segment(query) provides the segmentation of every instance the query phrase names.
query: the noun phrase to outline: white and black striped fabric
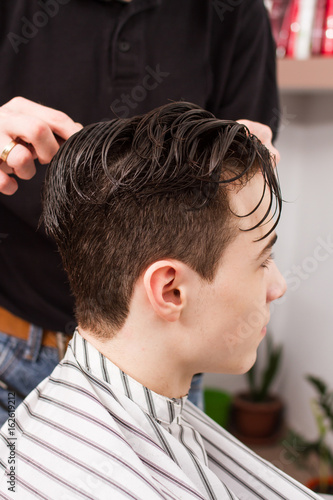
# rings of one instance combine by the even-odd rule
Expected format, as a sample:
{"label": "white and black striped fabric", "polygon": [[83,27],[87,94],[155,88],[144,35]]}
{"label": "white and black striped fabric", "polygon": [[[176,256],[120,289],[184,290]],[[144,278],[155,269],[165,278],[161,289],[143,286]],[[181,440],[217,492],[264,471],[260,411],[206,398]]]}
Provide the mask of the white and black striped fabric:
{"label": "white and black striped fabric", "polygon": [[8,491],[8,458],[7,423],[3,426],[0,435],[0,498],[22,500],[36,499],[53,500],[85,499],[126,500],[184,499],[209,500],[239,499],[284,500],[319,499],[319,497],[253,453],[184,398],[170,399],[154,393],[127,375],[107,359],[76,332],[63,359],[50,376],[35,389],[18,408],[16,414],[16,469],[15,492]]}

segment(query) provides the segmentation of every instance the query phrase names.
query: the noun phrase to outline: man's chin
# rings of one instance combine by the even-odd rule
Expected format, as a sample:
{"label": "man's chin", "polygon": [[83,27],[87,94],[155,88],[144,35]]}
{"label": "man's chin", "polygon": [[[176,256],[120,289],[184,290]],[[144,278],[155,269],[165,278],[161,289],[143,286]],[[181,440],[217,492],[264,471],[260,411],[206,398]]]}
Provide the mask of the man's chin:
{"label": "man's chin", "polygon": [[244,364],[242,368],[242,371],[239,372],[239,374],[244,374],[248,372],[253,366],[257,359],[257,349],[256,349],[251,357],[249,356]]}
{"label": "man's chin", "polygon": [[256,349],[254,353],[251,357],[250,355],[245,359],[237,366],[235,366],[228,370],[221,370],[220,373],[226,373],[234,375],[242,375],[246,373],[251,369],[255,362],[257,358],[257,353]]}

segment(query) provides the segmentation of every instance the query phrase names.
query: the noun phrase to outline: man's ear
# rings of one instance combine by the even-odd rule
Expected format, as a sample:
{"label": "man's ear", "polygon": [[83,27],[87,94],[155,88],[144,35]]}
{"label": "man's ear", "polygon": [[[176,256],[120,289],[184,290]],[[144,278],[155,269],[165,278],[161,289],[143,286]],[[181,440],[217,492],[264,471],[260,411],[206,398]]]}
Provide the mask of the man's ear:
{"label": "man's ear", "polygon": [[170,322],[178,320],[185,304],[185,290],[182,284],[182,280],[186,266],[180,262],[172,260],[158,261],[149,266],[145,272],[143,277],[143,281],[147,296],[155,312],[162,318]]}

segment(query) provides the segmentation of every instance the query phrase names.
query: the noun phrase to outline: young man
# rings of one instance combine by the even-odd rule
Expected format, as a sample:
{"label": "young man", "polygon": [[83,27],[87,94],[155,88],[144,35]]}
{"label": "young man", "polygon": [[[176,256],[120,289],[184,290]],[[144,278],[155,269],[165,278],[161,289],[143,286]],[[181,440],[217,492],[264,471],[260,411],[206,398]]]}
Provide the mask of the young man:
{"label": "young man", "polygon": [[[275,69],[275,46],[266,9],[262,0],[134,0],[127,3],[115,0],[0,0],[0,7],[0,278],[0,352],[7,354],[0,357],[0,428],[7,418],[8,391],[15,391],[18,403],[52,371],[62,357],[65,341],[71,338],[76,323],[73,310],[74,301],[54,242],[38,224],[41,212],[41,192],[46,173],[45,163],[49,163],[59,147],[54,134],[63,141],[79,130],[80,126],[117,117],[124,118],[145,113],[167,102],[182,100],[194,102],[223,119],[249,119],[268,125],[276,136],[280,116]],[[200,391],[196,390],[191,400],[200,402]]]}
{"label": "young man", "polygon": [[[281,197],[270,152],[240,123],[218,120],[210,113],[192,104],[176,101],[140,117],[90,125],[68,140],[52,162],[48,171],[44,203],[44,220],[47,228],[57,241],[75,298],[78,326],[65,357],[49,377],[31,393],[17,411],[14,431],[9,422],[2,428],[0,462],[3,469],[0,486],[5,498],[90,499],[301,499],[318,497],[255,455],[186,400],[192,376],[199,372],[243,373],[253,365],[258,345],[265,335],[270,303],[285,293],[285,282],[272,259],[271,250],[276,238],[272,207],[275,198],[278,215],[281,207]],[[10,466],[8,457],[16,461]]]}

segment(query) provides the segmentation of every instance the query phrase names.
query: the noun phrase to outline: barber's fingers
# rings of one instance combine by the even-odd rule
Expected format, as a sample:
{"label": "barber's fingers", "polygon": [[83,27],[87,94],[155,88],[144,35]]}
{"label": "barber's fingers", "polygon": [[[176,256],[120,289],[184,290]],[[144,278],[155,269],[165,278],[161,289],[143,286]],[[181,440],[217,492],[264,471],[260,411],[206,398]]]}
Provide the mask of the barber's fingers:
{"label": "barber's fingers", "polygon": [[82,127],[82,125],[73,121],[68,115],[60,111],[36,103],[22,97],[16,97],[0,108],[2,110],[11,112],[15,114],[22,114],[38,118],[43,122],[45,122],[53,132],[65,140],[67,140],[70,136],[79,131]]}
{"label": "barber's fingers", "polygon": [[272,141],[272,131],[270,127],[262,123],[244,119],[237,120],[238,122],[239,123],[244,124],[250,131],[250,132],[258,137],[262,143],[268,143]]}
{"label": "barber's fingers", "polygon": [[280,154],[278,150],[273,146],[272,141],[273,136],[272,131],[270,127],[264,124],[244,119],[236,120],[240,123],[244,125],[249,129],[250,133],[254,135],[269,149],[271,153],[275,156],[276,164],[280,162]]}
{"label": "barber's fingers", "polygon": [[[6,173],[12,173],[16,174],[19,178],[27,180],[31,179],[35,175],[36,171],[34,160],[34,155],[32,152],[32,147],[21,142],[20,143],[19,138],[17,143],[9,153],[7,157],[6,162],[1,163],[1,170]],[[11,137],[5,135],[0,133],[0,152],[12,141]]]}
{"label": "barber's fingers", "polygon": [[[23,114],[5,113],[0,109],[0,150],[7,144],[4,144],[1,136],[6,136],[10,138],[16,138],[18,137],[27,143],[32,145],[41,164],[49,163],[59,148],[59,146],[52,131],[47,123],[37,117]],[[14,154],[9,156],[12,161],[16,154]],[[16,169],[14,165],[8,164],[12,167]]]}
{"label": "barber's fingers", "polygon": [[[17,181],[8,175],[10,174],[15,174],[19,177],[27,180],[32,178],[36,172],[33,156],[28,146],[25,146],[18,142],[10,151],[7,156],[6,162],[0,160],[0,192],[4,194],[12,194],[17,190],[18,186]],[[12,142],[12,138],[3,134],[0,134],[0,153]]]}
{"label": "barber's fingers", "polygon": [[2,170],[2,165],[0,165],[0,193],[7,195],[11,195],[15,193],[18,187],[18,185],[15,179],[11,177],[6,173]]}
{"label": "barber's fingers", "polygon": [[18,177],[26,180],[31,179],[36,172],[34,160],[38,158],[39,162],[43,164],[49,163],[58,150],[60,144],[82,128],[81,124],[75,122],[64,113],[41,105],[20,97],[15,97],[11,101],[0,107],[0,155],[13,140],[17,141],[17,145],[10,150],[4,162],[0,160],[0,192],[4,194],[13,194],[17,189],[18,185],[15,179],[9,175],[14,173]]}
{"label": "barber's fingers", "polygon": [[7,163],[1,162],[1,159],[0,161],[0,170],[5,173],[8,174],[14,174],[14,170],[7,165]]}

